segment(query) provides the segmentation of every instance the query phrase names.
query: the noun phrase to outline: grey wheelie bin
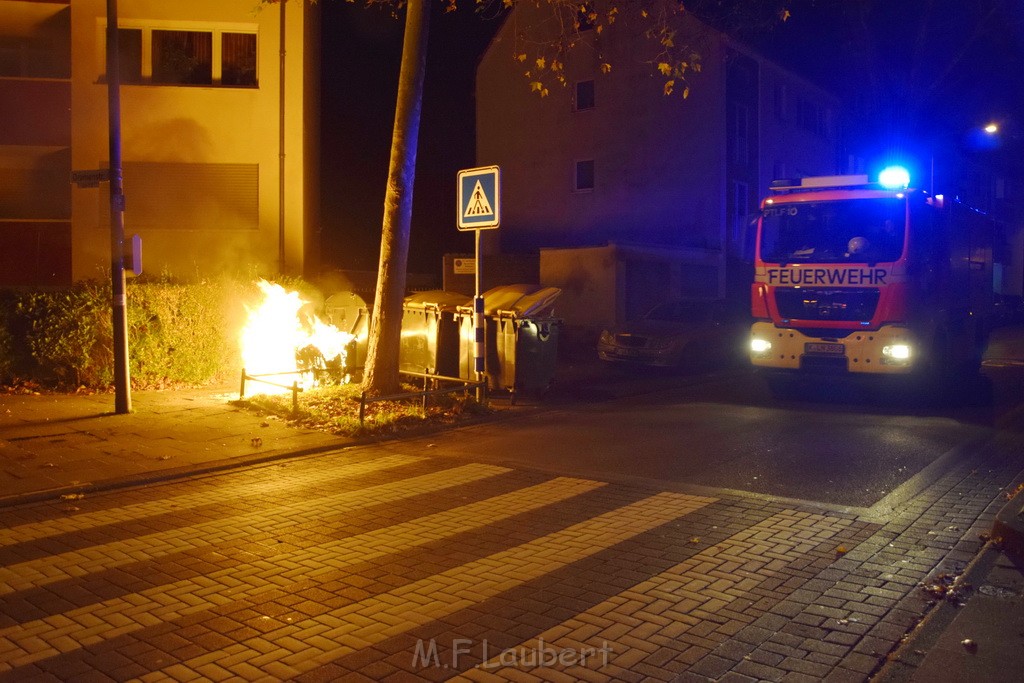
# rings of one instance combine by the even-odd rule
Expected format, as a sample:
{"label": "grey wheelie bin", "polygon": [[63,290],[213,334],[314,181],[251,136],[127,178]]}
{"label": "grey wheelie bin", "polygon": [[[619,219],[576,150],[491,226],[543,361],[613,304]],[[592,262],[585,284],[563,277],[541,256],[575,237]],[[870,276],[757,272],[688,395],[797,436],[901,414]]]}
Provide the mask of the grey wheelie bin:
{"label": "grey wheelie bin", "polygon": [[402,329],[399,359],[399,370],[450,377],[459,377],[459,324],[456,317],[458,307],[466,305],[470,300],[466,295],[440,290],[432,290],[413,294],[405,298],[403,306]]}
{"label": "grey wheelie bin", "polygon": [[[554,300],[562,293],[559,288],[520,284],[498,287],[484,293],[485,359],[485,372],[489,389],[529,393],[544,393],[553,382],[557,356],[557,345],[562,321],[551,315]],[[459,308],[460,334],[460,372],[462,377],[469,379],[475,378],[475,336],[472,303]]]}

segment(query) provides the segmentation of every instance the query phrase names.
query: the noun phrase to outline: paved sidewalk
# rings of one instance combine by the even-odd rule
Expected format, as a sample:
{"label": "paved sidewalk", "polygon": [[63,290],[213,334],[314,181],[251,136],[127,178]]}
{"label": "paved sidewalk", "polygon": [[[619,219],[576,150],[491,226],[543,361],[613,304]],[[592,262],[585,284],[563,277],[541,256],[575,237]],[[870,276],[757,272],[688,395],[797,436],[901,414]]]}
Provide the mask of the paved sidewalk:
{"label": "paved sidewalk", "polygon": [[0,506],[54,497],[64,494],[183,476],[272,459],[342,447],[352,441],[320,432],[292,428],[276,417],[264,418],[230,404],[239,394],[225,387],[172,391],[140,391],[132,393],[133,412],[126,415],[115,414],[113,394],[73,395],[0,395]]}
{"label": "paved sidewalk", "polygon": [[[0,395],[0,509],[33,501],[53,500],[66,495],[179,478],[249,464],[331,451],[355,445],[355,440],[289,427],[277,419],[265,419],[231,405],[238,392],[228,387],[195,390],[133,393],[133,414],[113,415],[113,395]],[[1019,565],[990,543],[975,555],[977,544],[966,543],[962,552],[967,562],[955,599],[941,602],[910,635],[876,677],[881,680],[1008,680],[1019,680],[1024,666],[1024,586]],[[576,375],[568,391],[555,392],[544,401],[523,401],[522,410],[533,410],[574,400],[582,391],[594,391],[598,397],[630,394],[644,384],[615,379],[584,377],[595,369],[585,364],[570,371]],[[1020,496],[1014,501],[991,500],[991,516],[1022,504]],[[704,668],[685,674],[686,680],[718,678],[706,659]],[[811,620],[819,617],[803,612],[795,617]],[[1015,533],[1013,524],[1004,533]]]}

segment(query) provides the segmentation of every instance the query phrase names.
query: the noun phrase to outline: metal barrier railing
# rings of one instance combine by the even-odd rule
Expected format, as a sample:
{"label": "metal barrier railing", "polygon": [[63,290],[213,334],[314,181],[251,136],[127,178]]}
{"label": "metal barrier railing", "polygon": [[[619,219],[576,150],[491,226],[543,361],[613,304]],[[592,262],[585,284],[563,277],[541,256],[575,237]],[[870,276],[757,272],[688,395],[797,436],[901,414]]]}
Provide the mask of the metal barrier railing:
{"label": "metal barrier railing", "polygon": [[263,373],[256,375],[248,375],[244,367],[241,373],[241,380],[239,400],[243,400],[245,393],[246,381],[250,380],[290,390],[292,393],[292,412],[296,413],[298,409],[298,402],[297,398],[298,394],[304,390],[299,384],[298,380],[294,380],[291,385],[287,385],[271,381],[264,378],[271,377],[277,377],[287,375],[299,375],[304,374],[298,370],[286,371],[275,373]]}
{"label": "metal barrier railing", "polygon": [[[463,378],[459,378],[433,374],[408,371],[400,371],[400,375],[423,378],[423,390],[415,392],[405,392],[383,396],[368,397],[365,391],[361,393],[360,399],[359,418],[360,426],[364,425],[366,404],[370,403],[388,400],[398,400],[422,396],[421,411],[426,414],[428,396],[464,392],[476,389],[480,391],[481,404],[485,406],[486,402],[487,381],[470,381]],[[457,386],[428,389],[430,383],[436,384],[441,381],[457,383]]]}
{"label": "metal barrier railing", "polygon": [[[399,400],[417,397],[422,397],[421,409],[425,416],[427,409],[427,401],[430,396],[479,390],[480,403],[485,406],[487,398],[487,380],[471,381],[461,378],[433,374],[408,371],[400,371],[400,375],[423,378],[423,391],[403,392],[384,396],[368,397],[364,390],[360,395],[359,418],[360,427],[364,425],[366,404],[388,400]],[[296,379],[289,385],[265,379],[271,377],[306,374],[298,370],[250,375],[242,368],[239,401],[244,398],[247,381],[254,381],[289,390],[292,394],[292,413],[298,413],[298,394],[304,391]],[[451,382],[458,386],[438,387],[438,382]],[[428,388],[432,383],[436,388]]]}

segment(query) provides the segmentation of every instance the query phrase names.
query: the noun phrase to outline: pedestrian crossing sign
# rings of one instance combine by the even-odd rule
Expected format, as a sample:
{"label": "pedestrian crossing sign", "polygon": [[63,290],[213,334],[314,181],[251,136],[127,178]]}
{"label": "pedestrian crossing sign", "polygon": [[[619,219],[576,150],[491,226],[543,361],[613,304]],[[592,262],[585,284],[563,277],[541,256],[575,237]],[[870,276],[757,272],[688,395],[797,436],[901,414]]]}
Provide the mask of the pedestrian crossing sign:
{"label": "pedestrian crossing sign", "polygon": [[472,230],[498,228],[500,221],[500,171],[498,166],[489,166],[458,171],[457,191],[458,197],[458,230]]}

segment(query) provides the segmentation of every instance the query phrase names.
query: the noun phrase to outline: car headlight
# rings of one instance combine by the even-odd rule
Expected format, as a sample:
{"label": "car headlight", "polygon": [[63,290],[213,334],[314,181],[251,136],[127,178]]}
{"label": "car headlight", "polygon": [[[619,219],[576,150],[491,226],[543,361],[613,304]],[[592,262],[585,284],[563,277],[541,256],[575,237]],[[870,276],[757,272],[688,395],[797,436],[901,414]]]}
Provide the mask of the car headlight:
{"label": "car headlight", "polygon": [[614,334],[608,330],[603,330],[600,335],[599,341],[603,344],[610,345],[614,344],[615,342]]}
{"label": "car headlight", "polygon": [[772,348],[772,344],[767,340],[759,338],[752,338],[750,342],[750,350],[753,355],[758,356],[763,356],[768,354]]}

